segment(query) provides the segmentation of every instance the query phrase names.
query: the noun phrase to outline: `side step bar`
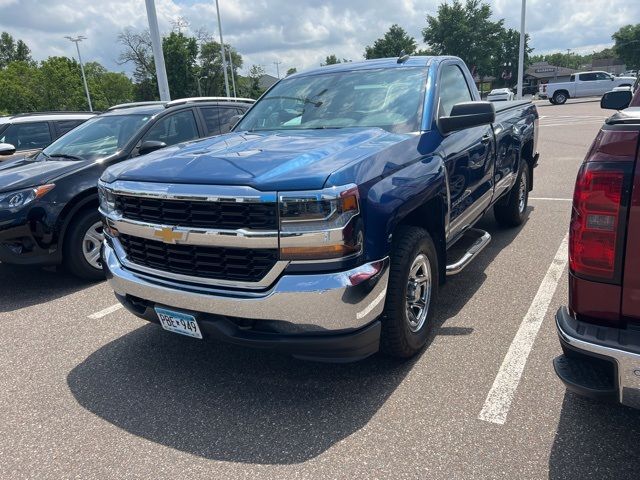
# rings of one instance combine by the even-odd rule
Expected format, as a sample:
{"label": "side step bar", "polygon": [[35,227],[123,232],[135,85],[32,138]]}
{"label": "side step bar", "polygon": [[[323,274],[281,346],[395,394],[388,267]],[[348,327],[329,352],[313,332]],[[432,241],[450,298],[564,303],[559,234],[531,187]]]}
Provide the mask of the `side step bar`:
{"label": "side step bar", "polygon": [[446,266],[446,275],[449,276],[455,275],[461,272],[465,267],[469,265],[474,258],[491,242],[491,235],[485,231],[477,229],[469,229],[465,235],[472,234],[479,236],[457,261]]}

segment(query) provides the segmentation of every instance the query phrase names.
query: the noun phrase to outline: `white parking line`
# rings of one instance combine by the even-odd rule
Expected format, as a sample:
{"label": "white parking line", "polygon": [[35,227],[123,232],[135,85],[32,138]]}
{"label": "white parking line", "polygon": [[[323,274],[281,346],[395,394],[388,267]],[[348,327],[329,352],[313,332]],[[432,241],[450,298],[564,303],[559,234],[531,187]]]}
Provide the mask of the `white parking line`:
{"label": "white parking line", "polygon": [[577,122],[564,122],[560,123],[542,124],[538,125],[541,127],[552,126],[572,126],[593,125],[597,125],[603,123],[603,120],[589,120],[591,121]]}
{"label": "white parking line", "polygon": [[561,201],[572,202],[573,200],[574,199],[568,198],[562,198],[542,197],[529,197],[529,200],[551,201]]}
{"label": "white parking line", "polygon": [[483,407],[478,417],[481,420],[498,424],[504,424],[530,352],[554,294],[567,262],[567,250],[568,240],[566,234],[547,272],[514,338],[491,388],[487,396]]}
{"label": "white parking line", "polygon": [[118,303],[118,304],[113,305],[93,314],[89,315],[88,318],[93,319],[99,319],[108,315],[122,308],[122,304]]}

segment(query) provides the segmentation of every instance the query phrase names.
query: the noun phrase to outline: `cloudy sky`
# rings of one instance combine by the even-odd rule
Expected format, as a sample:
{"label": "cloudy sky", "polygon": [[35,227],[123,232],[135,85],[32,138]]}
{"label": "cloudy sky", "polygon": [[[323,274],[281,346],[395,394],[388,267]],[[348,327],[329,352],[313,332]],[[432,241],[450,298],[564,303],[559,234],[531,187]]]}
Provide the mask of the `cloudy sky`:
{"label": "cloudy sky", "polygon": [[[219,0],[225,41],[235,46],[245,59],[245,67],[255,64],[262,64],[269,73],[275,74],[276,68],[273,62],[279,61],[281,73],[291,66],[301,69],[317,66],[327,54],[335,53],[339,57],[357,60],[362,58],[365,45],[371,44],[394,23],[400,24],[421,43],[426,14],[435,14],[438,4],[452,0]],[[0,0],[0,29],[26,41],[37,60],[53,55],[75,55],[75,48],[63,36],[83,34],[89,38],[82,45],[84,60],[96,60],[111,69],[130,71],[129,67],[117,65],[117,59],[121,48],[116,35],[126,27],[145,29],[147,20],[144,0]],[[611,34],[625,24],[640,22],[640,0],[527,0],[527,28],[537,53],[569,49],[584,52],[609,46]],[[189,23],[188,30],[195,31],[203,27],[218,36],[214,0],[156,0],[161,32],[170,32],[173,22],[182,17]],[[521,0],[489,0],[496,18],[504,18],[508,27],[519,28]]]}

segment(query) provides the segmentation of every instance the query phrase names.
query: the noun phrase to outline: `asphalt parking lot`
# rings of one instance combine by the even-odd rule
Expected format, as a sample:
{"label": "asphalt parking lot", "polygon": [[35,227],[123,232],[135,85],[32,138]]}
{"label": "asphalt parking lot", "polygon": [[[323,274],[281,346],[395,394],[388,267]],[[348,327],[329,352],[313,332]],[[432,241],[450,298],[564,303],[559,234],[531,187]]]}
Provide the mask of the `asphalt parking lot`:
{"label": "asphalt parking lot", "polygon": [[119,308],[106,283],[87,285],[62,272],[0,265],[0,459],[0,479],[36,478],[154,478],[334,478],[338,479],[403,478],[457,479],[482,478],[537,479],[638,478],[637,467],[640,412],[615,405],[599,404],[565,392],[550,363],[560,352],[553,315],[567,300],[566,239],[575,172],[606,115],[597,101],[571,101],[562,107],[539,101],[541,156],[525,226],[511,230],[498,227],[490,213],[481,222],[494,240],[474,263],[442,289],[435,331],[425,352],[407,364],[376,356],[357,364],[339,365],[307,363],[284,356],[180,337],[142,321]]}

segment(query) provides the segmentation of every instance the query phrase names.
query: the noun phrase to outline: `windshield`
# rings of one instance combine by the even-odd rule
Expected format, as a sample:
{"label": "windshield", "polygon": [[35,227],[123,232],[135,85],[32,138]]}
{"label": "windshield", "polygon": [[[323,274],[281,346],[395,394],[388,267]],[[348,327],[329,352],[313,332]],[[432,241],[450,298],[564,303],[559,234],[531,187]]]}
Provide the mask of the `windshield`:
{"label": "windshield", "polygon": [[44,154],[48,156],[67,156],[71,158],[75,157],[84,160],[94,160],[104,158],[113,154],[122,149],[151,117],[150,115],[128,114],[130,115],[111,115],[92,118],[60,138],[43,150]]}
{"label": "windshield", "polygon": [[257,102],[233,130],[294,130],[355,127],[379,127],[391,132],[405,133],[419,130],[426,80],[426,69],[415,67],[407,67],[379,70],[364,70],[329,73],[282,80]]}

